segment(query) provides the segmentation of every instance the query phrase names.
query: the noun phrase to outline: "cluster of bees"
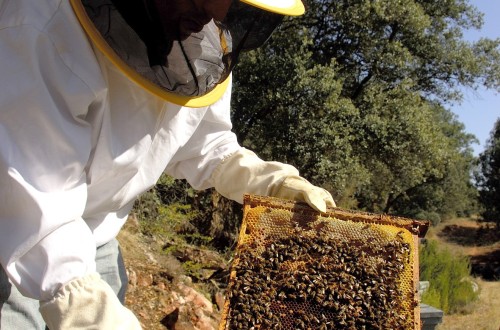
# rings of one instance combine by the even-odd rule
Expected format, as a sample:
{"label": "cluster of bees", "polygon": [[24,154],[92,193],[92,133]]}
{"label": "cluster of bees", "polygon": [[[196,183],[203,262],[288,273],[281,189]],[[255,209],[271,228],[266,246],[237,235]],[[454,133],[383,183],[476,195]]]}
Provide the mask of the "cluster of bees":
{"label": "cluster of bees", "polygon": [[226,329],[385,329],[413,329],[414,291],[406,292],[401,291],[400,275],[403,268],[411,266],[409,245],[398,236],[391,240],[386,240],[334,237],[317,233],[310,235],[301,230],[296,230],[288,236],[266,241],[254,241],[238,251],[236,261],[233,267],[235,275],[228,288],[229,308],[226,321]]}

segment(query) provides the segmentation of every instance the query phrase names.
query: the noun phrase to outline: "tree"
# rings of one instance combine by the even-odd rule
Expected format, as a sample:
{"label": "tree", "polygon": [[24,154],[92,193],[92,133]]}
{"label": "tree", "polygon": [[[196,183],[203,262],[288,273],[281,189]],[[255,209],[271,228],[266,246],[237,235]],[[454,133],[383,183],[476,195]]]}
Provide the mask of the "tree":
{"label": "tree", "polygon": [[442,177],[432,176],[420,184],[408,190],[403,194],[394,199],[393,207],[398,210],[399,214],[414,218],[431,220],[433,224],[439,223],[442,218],[446,219],[457,215],[462,216],[469,216],[476,211],[477,191],[470,180],[474,162],[472,150],[469,146],[471,141],[476,140],[472,135],[464,132],[464,125],[457,120],[455,115],[435,104],[433,112],[435,116],[434,122],[439,123],[440,130],[445,136],[444,142],[451,145],[442,150],[449,150],[443,163]]}
{"label": "tree", "polygon": [[500,66],[499,39],[493,40],[484,39],[472,44],[462,39],[464,29],[480,28],[483,23],[481,14],[465,0],[402,0],[398,1],[382,0],[309,0],[307,14],[303,21],[295,20],[295,24],[308,28],[313,39],[312,48],[315,60],[319,63],[329,63],[333,58],[339,65],[342,76],[346,78],[343,93],[353,99],[359,98],[364,89],[374,81],[385,83],[388,88],[397,85],[400,81],[411,80],[415,83],[412,89],[428,98],[434,98],[441,101],[460,100],[461,96],[459,88],[464,86],[474,88],[481,84],[487,87],[500,90]]}
{"label": "tree", "polygon": [[336,69],[334,65],[321,65],[310,61],[311,54],[307,49],[309,40],[295,33],[295,38],[287,38],[285,34],[280,33],[281,37],[275,39],[272,45],[245,55],[235,74],[237,78],[233,95],[233,123],[239,139],[243,145],[256,151],[261,157],[289,163],[299,168],[302,175],[313,182],[324,185],[329,190],[338,191],[348,185],[353,180],[361,180],[365,173],[353,152],[351,140],[357,134],[355,126],[346,124],[349,118],[354,118],[358,115],[350,100],[340,96],[341,82],[336,79]]}
{"label": "tree", "polygon": [[497,229],[500,229],[500,119],[497,120],[487,142],[485,150],[479,155],[478,165],[479,165],[476,177],[476,182],[479,189],[479,201],[483,208],[481,215],[484,220],[496,222]]}
{"label": "tree", "polygon": [[372,174],[368,183],[358,188],[357,198],[360,206],[371,211],[397,214],[414,218],[431,220],[435,225],[443,218],[466,213],[472,206],[470,201],[474,200],[474,189],[470,182],[470,169],[472,157],[472,149],[468,146],[474,138],[470,134],[463,133],[464,127],[449,111],[438,105],[423,101],[413,93],[395,90],[390,93],[374,93],[371,104],[366,107],[368,113],[363,122],[363,131],[368,134],[359,134],[359,146],[369,145],[372,152],[358,151],[365,159],[364,163]]}
{"label": "tree", "polygon": [[[288,20],[265,47],[244,56],[235,73],[235,88],[233,103],[233,122],[241,143],[256,150],[261,156],[291,163],[297,166],[303,175],[315,183],[333,191],[339,204],[345,207],[357,207],[370,211],[417,215],[431,205],[437,215],[464,212],[464,201],[471,196],[470,173],[467,163],[473,157],[469,146],[475,138],[463,133],[463,126],[458,125],[444,105],[451,100],[460,100],[459,86],[475,87],[482,83],[496,89],[500,86],[498,41],[484,40],[473,45],[461,40],[461,29],[481,26],[481,16],[466,1],[456,0],[439,1],[341,0],[309,0],[307,4],[307,14],[304,18]],[[452,197],[461,202],[451,204]]]}

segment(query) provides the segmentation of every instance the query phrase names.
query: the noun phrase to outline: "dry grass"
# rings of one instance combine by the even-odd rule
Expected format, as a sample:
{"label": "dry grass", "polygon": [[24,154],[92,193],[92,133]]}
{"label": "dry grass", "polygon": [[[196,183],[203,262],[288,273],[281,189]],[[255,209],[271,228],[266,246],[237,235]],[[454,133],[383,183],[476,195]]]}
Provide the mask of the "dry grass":
{"label": "dry grass", "polygon": [[478,279],[476,279],[481,291],[479,299],[471,308],[471,312],[463,315],[445,315],[443,318],[443,322],[437,328],[437,330],[500,330],[500,281],[493,282],[489,282]]}
{"label": "dry grass", "polygon": [[[500,281],[486,281],[479,278],[474,278],[474,281],[478,284],[480,292],[479,299],[462,314],[445,315],[442,322],[437,328],[437,330],[500,330]],[[430,230],[426,237],[430,239],[437,239],[442,244],[448,246],[451,250],[471,256],[475,256],[488,253],[492,251],[500,249],[500,242],[492,242],[492,244],[479,246],[470,242],[464,245],[452,240],[448,237],[440,235],[447,226],[456,226],[465,229],[471,229],[471,232],[478,228],[477,222],[466,219],[455,219],[453,220],[444,222]]]}

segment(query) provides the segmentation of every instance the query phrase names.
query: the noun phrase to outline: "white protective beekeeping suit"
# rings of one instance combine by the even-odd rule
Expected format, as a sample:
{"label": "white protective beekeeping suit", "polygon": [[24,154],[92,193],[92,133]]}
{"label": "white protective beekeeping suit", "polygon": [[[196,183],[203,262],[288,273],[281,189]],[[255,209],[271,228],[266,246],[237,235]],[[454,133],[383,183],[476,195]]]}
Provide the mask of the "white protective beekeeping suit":
{"label": "white protective beekeeping suit", "polygon": [[41,314],[52,330],[77,327],[103,329],[135,329],[140,327],[134,315],[121,305],[110,288],[95,271],[95,247],[106,243],[115,237],[124,223],[136,197],[154,184],[163,172],[177,178],[185,178],[196,190],[214,187],[225,196],[240,202],[245,192],[307,201],[321,212],[334,204],[329,193],[306,182],[294,167],[282,163],[261,161],[253,152],[240,147],[232,131],[229,114],[230,92],[230,75],[225,81],[215,103],[195,109],[174,103],[188,104],[182,98],[167,102],[158,91],[147,90],[100,47],[98,43],[90,40],[68,0],[0,0],[0,262],[11,280],[24,295],[41,301]]}

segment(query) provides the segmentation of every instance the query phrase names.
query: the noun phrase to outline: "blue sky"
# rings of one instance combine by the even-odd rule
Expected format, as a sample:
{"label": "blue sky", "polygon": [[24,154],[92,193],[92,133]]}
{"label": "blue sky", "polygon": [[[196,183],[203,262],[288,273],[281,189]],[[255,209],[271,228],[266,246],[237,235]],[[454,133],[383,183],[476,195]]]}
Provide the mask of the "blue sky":
{"label": "blue sky", "polygon": [[[450,109],[458,116],[458,120],[464,124],[466,132],[474,134],[478,139],[480,143],[473,145],[475,156],[484,150],[485,144],[489,136],[495,122],[500,116],[500,94],[490,90],[482,89],[476,92],[466,90],[464,100],[461,105],[454,106]],[[473,41],[482,37],[495,38],[500,38],[500,1],[496,0],[472,0],[469,2],[480,10],[484,15],[484,25],[480,31],[474,30],[466,31],[464,35],[465,39]]]}

